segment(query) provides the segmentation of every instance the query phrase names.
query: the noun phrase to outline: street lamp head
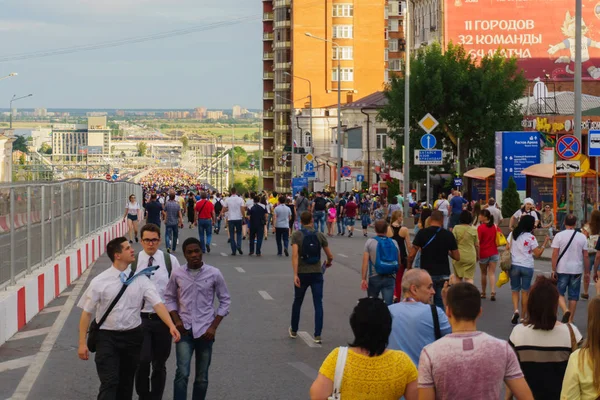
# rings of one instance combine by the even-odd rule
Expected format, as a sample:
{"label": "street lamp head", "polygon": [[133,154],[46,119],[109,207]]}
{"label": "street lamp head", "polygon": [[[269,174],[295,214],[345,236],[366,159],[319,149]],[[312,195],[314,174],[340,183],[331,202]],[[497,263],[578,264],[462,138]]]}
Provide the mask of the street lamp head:
{"label": "street lamp head", "polygon": [[305,32],[305,35],[309,37],[313,37],[312,33],[308,32]]}
{"label": "street lamp head", "polygon": [[15,72],[13,72],[8,75],[11,77],[16,76],[19,74]]}
{"label": "street lamp head", "polygon": [[292,76],[289,72],[285,71],[287,72],[284,72],[284,75]]}

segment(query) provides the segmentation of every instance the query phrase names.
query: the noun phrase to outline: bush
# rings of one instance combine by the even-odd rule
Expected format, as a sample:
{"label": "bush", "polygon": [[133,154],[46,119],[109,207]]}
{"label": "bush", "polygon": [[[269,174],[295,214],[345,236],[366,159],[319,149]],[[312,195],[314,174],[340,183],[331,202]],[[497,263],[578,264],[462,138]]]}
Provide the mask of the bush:
{"label": "bush", "polygon": [[512,216],[521,206],[521,201],[517,189],[516,183],[512,176],[509,179],[507,188],[503,191],[502,200],[502,205],[501,209],[503,217],[507,218]]}

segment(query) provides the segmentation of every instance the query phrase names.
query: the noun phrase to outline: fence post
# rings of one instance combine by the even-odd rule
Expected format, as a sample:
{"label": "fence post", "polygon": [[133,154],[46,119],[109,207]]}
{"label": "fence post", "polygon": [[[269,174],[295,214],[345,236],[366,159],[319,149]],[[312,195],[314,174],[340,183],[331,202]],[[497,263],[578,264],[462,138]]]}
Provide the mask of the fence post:
{"label": "fence post", "polygon": [[41,252],[40,265],[44,265],[45,261],[45,250],[46,234],[45,230],[46,206],[46,201],[45,197],[46,185],[42,185],[41,188],[41,230],[40,228],[41,236]]}
{"label": "fence post", "polygon": [[61,240],[61,253],[64,254],[65,252],[65,239],[64,241],[65,235],[65,224],[64,191],[64,187],[65,183],[61,183],[60,186],[60,201],[61,223],[61,230],[60,234]]}
{"label": "fence post", "polygon": [[31,192],[31,186],[27,184],[27,274],[31,273],[31,260],[32,256],[31,247],[31,229],[32,215]]}
{"label": "fence post", "polygon": [[51,233],[51,242],[52,248],[50,256],[54,259],[56,252],[56,237],[55,233],[56,229],[55,230],[56,218],[55,211],[54,206],[55,208],[55,201],[54,196],[55,188],[53,184],[50,188],[51,193],[50,206]]}
{"label": "fence post", "polygon": [[74,196],[73,192],[74,192],[72,185],[71,184],[71,189],[69,194],[70,202],[70,209],[69,213],[70,217],[70,245],[72,245],[74,241],[75,233],[74,234],[75,229],[74,210],[73,201],[74,203]]}
{"label": "fence post", "polygon": [[86,214],[86,192],[87,184],[84,180],[83,185],[83,198],[81,215],[82,221],[82,236],[83,236],[87,235],[86,224],[86,219],[87,221]]}
{"label": "fence post", "polygon": [[10,204],[10,241],[11,245],[10,252],[10,284],[13,285],[15,284],[15,271],[16,267],[15,250],[16,246],[15,225],[15,188],[11,187],[9,192]]}

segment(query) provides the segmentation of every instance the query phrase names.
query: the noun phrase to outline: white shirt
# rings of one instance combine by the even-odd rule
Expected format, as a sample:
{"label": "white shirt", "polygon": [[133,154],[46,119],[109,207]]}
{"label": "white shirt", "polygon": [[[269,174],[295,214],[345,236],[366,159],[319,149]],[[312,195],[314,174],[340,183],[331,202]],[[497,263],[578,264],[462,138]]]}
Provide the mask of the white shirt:
{"label": "white shirt", "polygon": [[512,240],[512,231],[506,241],[510,244],[510,248],[512,259],[512,264],[533,269],[534,265],[533,250],[539,246],[537,240],[533,234],[525,232],[521,233],[516,240]]}
{"label": "white shirt", "polygon": [[[154,284],[147,277],[141,276],[133,280],[113,309],[100,329],[115,331],[124,331],[134,329],[141,325],[141,308],[143,300],[153,307],[162,302]],[[78,303],[78,307],[95,316],[98,323],[113,300],[119,292],[123,285],[120,278],[121,271],[112,266],[93,279]],[[128,278],[131,271],[129,267],[124,272]]]}
{"label": "white shirt", "polygon": [[[164,303],[164,293],[169,280],[170,279],[164,258],[164,254],[161,250],[157,250],[153,257],[153,266],[160,266],[149,279],[153,282],[161,299]],[[138,263],[136,271],[136,275],[145,269],[148,268],[148,263],[150,256],[144,251],[140,251],[138,258]],[[141,312],[146,313],[153,313],[155,312],[153,308],[149,303],[145,302],[144,307]],[[180,268],[180,265],[176,257],[170,255],[172,270],[176,268]],[[143,279],[141,277],[135,279]]]}
{"label": "white shirt", "polygon": [[139,210],[140,210],[140,206],[138,202],[132,203],[128,201],[126,206],[129,215],[137,215]]}
{"label": "white shirt", "polygon": [[[583,250],[587,250],[587,238],[581,232],[577,232],[569,247],[557,266],[557,272],[565,274],[582,274],[584,270]],[[552,249],[559,249],[559,256],[563,252],[573,235],[574,231],[573,229],[567,229],[556,234],[552,242]]]}
{"label": "white shirt", "polygon": [[529,215],[535,218],[536,224],[538,220],[537,211],[536,213],[535,209],[531,209],[529,212],[520,210],[519,208],[513,215],[514,218],[518,221],[520,220],[523,215]]}
{"label": "white shirt", "polygon": [[246,207],[248,210],[253,207],[254,203],[254,200],[252,199],[248,199],[246,202]]}
{"label": "white shirt", "polygon": [[242,220],[243,216],[241,207],[245,205],[243,199],[236,195],[231,195],[226,201],[225,205],[228,209],[228,220],[231,221],[238,220]]}
{"label": "white shirt", "polygon": [[446,199],[442,199],[438,204],[437,209],[438,207],[438,210],[443,212],[445,214],[443,215],[448,215],[449,211],[449,203]]}
{"label": "white shirt", "polygon": [[[500,209],[499,209],[495,206],[488,206],[487,210],[488,210],[493,217],[494,219],[494,224],[498,225],[502,222],[503,218],[502,214]],[[534,216],[537,217],[537,214]]]}

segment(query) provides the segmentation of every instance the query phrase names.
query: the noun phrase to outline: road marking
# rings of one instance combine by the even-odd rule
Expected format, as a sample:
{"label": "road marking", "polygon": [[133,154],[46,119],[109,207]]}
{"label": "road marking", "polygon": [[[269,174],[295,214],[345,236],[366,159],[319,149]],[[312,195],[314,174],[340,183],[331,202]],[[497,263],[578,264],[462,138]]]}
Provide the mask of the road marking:
{"label": "road marking", "polygon": [[264,300],[275,300],[265,291],[258,291],[258,292]]}
{"label": "road marking", "polygon": [[288,362],[288,366],[289,365],[295,368],[301,372],[306,376],[312,381],[314,381],[318,375],[318,371],[311,367],[307,364],[302,362]]}
{"label": "road marking", "polygon": [[61,297],[68,297],[71,293],[73,291],[66,291],[62,293],[58,296]]}
{"label": "road marking", "polygon": [[44,314],[48,313],[59,312],[62,310],[63,306],[52,306],[54,307],[49,307],[45,308],[38,313],[40,314]]}
{"label": "road marking", "polygon": [[296,334],[310,347],[316,348],[320,348],[323,346],[322,345],[315,343],[312,336],[307,332],[305,331],[300,331]]}
{"label": "road marking", "polygon": [[245,273],[246,272],[243,268],[239,267],[235,267],[236,270],[241,273]]}
{"label": "road marking", "polygon": [[17,333],[10,338],[9,341],[18,340],[33,337],[44,335],[45,335],[50,332],[50,331],[52,327],[45,327],[47,328],[43,328],[26,331]]}
{"label": "road marking", "polygon": [[60,334],[66,323],[67,319],[75,305],[75,302],[89,278],[92,268],[88,268],[82,275],[76,284],[71,294],[67,299],[60,313],[56,319],[50,331],[42,343],[39,352],[35,355],[35,359],[30,365],[20,382],[11,399],[14,400],[26,400],[47,360]]}
{"label": "road marking", "polygon": [[338,255],[344,258],[348,258],[348,256],[344,254],[338,253]]}
{"label": "road marking", "polygon": [[223,252],[221,252],[220,255],[224,257],[228,257],[228,254],[227,254]]}
{"label": "road marking", "polygon": [[36,355],[32,355],[8,361],[0,363],[0,373],[7,371],[26,367],[30,365],[34,362]]}

